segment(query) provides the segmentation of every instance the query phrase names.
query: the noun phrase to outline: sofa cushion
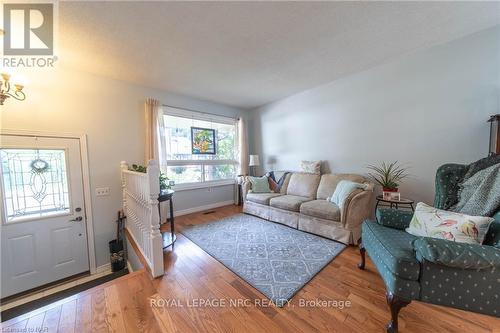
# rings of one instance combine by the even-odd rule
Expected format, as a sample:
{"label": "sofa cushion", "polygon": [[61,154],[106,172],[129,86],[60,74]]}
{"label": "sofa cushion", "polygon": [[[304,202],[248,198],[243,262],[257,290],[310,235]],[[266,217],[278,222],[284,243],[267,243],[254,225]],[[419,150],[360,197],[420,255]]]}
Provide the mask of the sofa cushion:
{"label": "sofa cushion", "polygon": [[362,226],[362,242],[368,253],[374,262],[381,261],[392,273],[400,278],[417,281],[420,273],[420,266],[417,260],[412,243],[417,237],[407,233],[404,231],[382,226],[372,221],[365,221]]}
{"label": "sofa cushion", "polygon": [[315,199],[316,193],[320,179],[320,175],[307,173],[293,173],[288,184],[287,190],[287,194],[289,195],[305,197]]}
{"label": "sofa cushion", "polygon": [[275,197],[270,199],[269,206],[277,208],[292,211],[299,212],[300,205],[311,200],[310,198],[300,196],[290,195],[283,195],[281,196]]}
{"label": "sofa cushion", "polygon": [[248,179],[252,185],[252,192],[257,193],[270,193],[271,191],[268,180],[268,177],[264,176],[260,177],[255,177],[249,176]]}
{"label": "sofa cushion", "polygon": [[357,183],[347,180],[341,180],[337,185],[332,197],[328,200],[340,207],[344,207],[344,203],[351,194],[357,190],[361,189],[362,190],[367,190],[368,184]]}
{"label": "sofa cushion", "polygon": [[331,202],[324,200],[314,200],[302,204],[300,207],[300,213],[310,216],[334,221],[340,221],[340,211],[339,207],[335,204]]}
{"label": "sofa cushion", "polygon": [[320,174],[321,166],[321,161],[301,161],[301,171],[307,173]]}
{"label": "sofa cushion", "polygon": [[276,197],[281,196],[281,194],[279,193],[255,193],[251,192],[247,194],[246,199],[247,200],[256,203],[264,205],[269,205],[269,203],[270,199]]}
{"label": "sofa cushion", "polygon": [[366,181],[366,180],[363,176],[355,174],[325,174],[321,176],[321,179],[317,191],[316,199],[326,199],[332,196],[335,190],[338,183],[342,180],[348,180],[353,182],[362,183]]}

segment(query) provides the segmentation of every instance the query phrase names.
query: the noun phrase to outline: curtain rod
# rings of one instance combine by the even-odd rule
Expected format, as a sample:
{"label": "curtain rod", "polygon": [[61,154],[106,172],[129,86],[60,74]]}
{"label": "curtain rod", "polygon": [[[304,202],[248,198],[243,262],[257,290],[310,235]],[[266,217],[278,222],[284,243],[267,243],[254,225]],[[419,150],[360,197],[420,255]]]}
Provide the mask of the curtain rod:
{"label": "curtain rod", "polygon": [[163,107],[167,107],[179,109],[192,112],[200,113],[206,115],[212,115],[214,116],[227,118],[235,120],[239,120],[241,118],[237,117],[232,117],[205,112],[200,111],[187,108],[170,105],[164,104],[162,104]]}

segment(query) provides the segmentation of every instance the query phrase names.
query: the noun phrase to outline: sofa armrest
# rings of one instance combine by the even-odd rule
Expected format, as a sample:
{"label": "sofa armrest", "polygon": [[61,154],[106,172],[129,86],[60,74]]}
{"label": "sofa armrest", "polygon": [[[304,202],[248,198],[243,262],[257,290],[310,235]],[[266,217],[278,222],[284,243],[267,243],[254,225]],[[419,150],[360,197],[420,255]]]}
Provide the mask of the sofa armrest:
{"label": "sofa armrest", "polygon": [[249,180],[245,179],[244,179],[241,184],[242,198],[243,202],[247,201],[246,200],[246,197],[248,193],[251,189],[251,183]]}
{"label": "sofa armrest", "polygon": [[500,249],[491,246],[476,244],[470,244],[458,243],[446,240],[423,237],[420,237],[413,241],[413,246],[416,252],[417,258],[421,262],[423,258],[427,261],[446,266],[464,269],[479,269],[500,268]]}
{"label": "sofa armrest", "polygon": [[378,208],[376,212],[376,219],[377,223],[387,227],[403,230],[407,228],[409,225],[413,216],[413,211],[407,211],[394,209],[382,208]]}
{"label": "sofa armrest", "polygon": [[344,228],[351,230],[355,228],[359,228],[364,221],[372,217],[374,196],[373,189],[373,184],[368,184],[367,190],[359,190],[355,191],[346,199],[342,208],[341,209],[341,223]]}

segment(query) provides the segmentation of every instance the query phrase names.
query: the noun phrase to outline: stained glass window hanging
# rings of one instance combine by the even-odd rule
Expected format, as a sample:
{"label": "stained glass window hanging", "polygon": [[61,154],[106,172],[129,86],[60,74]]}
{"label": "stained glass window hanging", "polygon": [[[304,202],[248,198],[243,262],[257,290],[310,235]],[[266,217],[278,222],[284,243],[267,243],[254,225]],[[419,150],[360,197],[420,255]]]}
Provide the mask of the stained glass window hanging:
{"label": "stained glass window hanging", "polygon": [[20,219],[39,217],[68,213],[70,208],[65,149],[0,149],[0,157],[2,169],[3,193],[7,222],[13,222]]}

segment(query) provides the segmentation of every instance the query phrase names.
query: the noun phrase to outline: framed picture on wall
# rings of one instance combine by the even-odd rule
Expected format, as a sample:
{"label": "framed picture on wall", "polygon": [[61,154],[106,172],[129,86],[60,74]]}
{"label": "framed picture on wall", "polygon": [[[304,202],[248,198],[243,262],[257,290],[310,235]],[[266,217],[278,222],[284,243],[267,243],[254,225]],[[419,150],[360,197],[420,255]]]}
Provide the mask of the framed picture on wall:
{"label": "framed picture on wall", "polygon": [[191,138],[192,154],[201,155],[212,155],[216,154],[216,143],[215,130],[213,129],[195,127],[191,127]]}

